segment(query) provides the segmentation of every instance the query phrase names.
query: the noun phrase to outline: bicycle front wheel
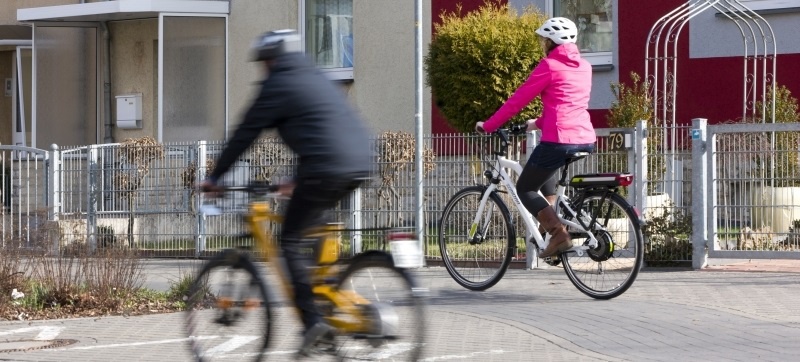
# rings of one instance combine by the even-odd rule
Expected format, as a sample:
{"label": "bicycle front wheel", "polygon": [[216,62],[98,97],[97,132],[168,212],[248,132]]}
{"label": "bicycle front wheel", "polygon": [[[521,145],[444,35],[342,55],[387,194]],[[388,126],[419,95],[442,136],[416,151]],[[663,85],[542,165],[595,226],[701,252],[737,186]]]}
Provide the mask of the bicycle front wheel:
{"label": "bicycle front wheel", "polygon": [[246,361],[261,361],[269,342],[271,319],[271,315],[266,287],[259,271],[251,260],[248,254],[233,250],[227,250],[209,261],[201,270],[191,287],[187,300],[186,327],[192,352],[197,361],[239,360]]}
{"label": "bicycle front wheel", "polygon": [[[596,219],[595,223],[590,225],[591,231],[598,242],[597,247],[587,250],[581,257],[572,251],[562,254],[564,269],[571,282],[583,293],[597,299],[611,299],[624,293],[634,282],[643,263],[643,237],[638,216],[634,210],[623,197],[615,193],[608,193],[604,191],[589,191],[575,211],[579,213],[578,217],[589,223],[592,219]],[[590,241],[584,231],[579,231],[569,228],[573,243],[577,245],[579,240],[585,244]]]}
{"label": "bicycle front wheel", "polygon": [[[490,195],[476,224],[474,225],[480,201],[485,191],[484,187],[476,186],[463,189],[453,196],[446,206],[439,227],[439,242],[441,257],[444,265],[451,276],[461,286],[474,291],[483,291],[495,285],[501,279],[509,265],[516,245],[515,232],[509,211],[502,199],[495,192]],[[471,229],[475,236],[470,237]]]}
{"label": "bicycle front wheel", "polygon": [[338,356],[345,360],[415,361],[420,360],[425,334],[424,303],[424,293],[416,285],[408,270],[395,268],[391,256],[382,252],[369,252],[357,256],[342,274],[338,288],[340,293],[354,294],[368,303],[359,303],[360,312],[369,320],[369,330],[345,334],[342,343],[338,344]]}

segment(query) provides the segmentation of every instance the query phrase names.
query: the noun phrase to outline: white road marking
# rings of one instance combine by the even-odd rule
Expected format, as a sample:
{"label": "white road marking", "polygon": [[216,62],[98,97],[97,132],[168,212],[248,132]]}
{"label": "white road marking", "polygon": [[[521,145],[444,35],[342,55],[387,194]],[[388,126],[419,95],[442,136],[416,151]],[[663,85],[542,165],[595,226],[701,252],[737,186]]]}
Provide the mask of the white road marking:
{"label": "white road marking", "polygon": [[28,327],[2,332],[0,332],[0,336],[32,332],[39,331],[38,335],[33,340],[51,340],[58,336],[65,327],[47,326],[36,326],[34,327]]}
{"label": "white road marking", "polygon": [[219,336],[204,336],[200,337],[194,337],[175,339],[159,340],[155,341],[139,342],[123,343],[102,345],[86,346],[69,347],[65,348],[53,349],[49,349],[46,351],[58,351],[81,350],[88,350],[106,348],[125,347],[138,346],[160,344],[164,344],[186,342],[193,338],[202,339],[212,339],[219,338]]}
{"label": "white road marking", "polygon": [[473,352],[468,354],[454,355],[442,356],[426,358],[421,361],[427,362],[438,361],[451,360],[473,358],[482,355],[494,355],[508,353],[512,351],[496,350],[489,351],[483,351]]}
{"label": "white road marking", "polygon": [[233,336],[229,340],[206,351],[205,355],[211,356],[224,354],[230,352],[251,342],[262,337],[258,336]]}

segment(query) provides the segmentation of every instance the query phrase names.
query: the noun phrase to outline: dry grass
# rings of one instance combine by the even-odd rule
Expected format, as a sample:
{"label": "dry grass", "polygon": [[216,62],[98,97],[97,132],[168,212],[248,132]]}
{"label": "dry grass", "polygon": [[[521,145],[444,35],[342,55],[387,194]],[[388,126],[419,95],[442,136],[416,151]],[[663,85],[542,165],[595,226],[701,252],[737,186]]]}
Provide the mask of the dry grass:
{"label": "dry grass", "polygon": [[[44,248],[12,248],[8,242],[0,256],[0,275],[7,277],[0,278],[0,320],[25,320],[114,315],[134,315],[178,311],[183,309],[184,304],[179,294],[173,291],[165,292],[156,292],[142,288],[144,280],[141,260],[135,251],[122,247],[100,249],[93,251],[82,245],[62,249],[62,256],[53,256]],[[23,293],[24,297],[15,299],[10,296],[13,289]]]}

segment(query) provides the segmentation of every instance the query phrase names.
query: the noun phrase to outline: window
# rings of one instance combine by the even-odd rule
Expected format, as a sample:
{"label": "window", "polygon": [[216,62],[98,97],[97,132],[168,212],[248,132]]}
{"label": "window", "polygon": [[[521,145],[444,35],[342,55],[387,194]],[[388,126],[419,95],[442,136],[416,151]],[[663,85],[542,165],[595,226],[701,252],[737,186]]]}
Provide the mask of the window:
{"label": "window", "polygon": [[552,0],[552,6],[550,13],[554,15],[568,18],[575,22],[578,28],[578,45],[584,58],[594,65],[611,64],[611,57],[613,37],[612,28],[613,15],[612,0]]}
{"label": "window", "polygon": [[316,62],[317,66],[328,72],[333,79],[352,79],[353,59],[353,0],[304,0],[301,4],[301,19],[304,24],[303,31],[306,53]]}

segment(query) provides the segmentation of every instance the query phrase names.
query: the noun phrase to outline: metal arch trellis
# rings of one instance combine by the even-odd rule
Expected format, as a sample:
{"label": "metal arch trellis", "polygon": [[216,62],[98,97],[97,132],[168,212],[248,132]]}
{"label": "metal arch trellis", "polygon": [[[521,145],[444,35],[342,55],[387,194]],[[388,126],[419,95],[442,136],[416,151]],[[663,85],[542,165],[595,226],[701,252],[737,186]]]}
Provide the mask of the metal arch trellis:
{"label": "metal arch trellis", "polygon": [[[661,17],[651,28],[648,36],[645,53],[645,73],[644,80],[648,85],[651,93],[653,105],[653,124],[661,124],[663,135],[661,139],[662,151],[678,149],[676,110],[678,49],[679,35],[686,24],[693,18],[705,11],[712,8],[733,22],[737,27],[742,37],[744,47],[743,94],[742,120],[757,122],[756,115],[771,116],[768,122],[774,123],[775,112],[776,60],[777,49],[773,30],[765,19],[737,0],[695,0],[686,2]],[[676,162],[668,162],[664,182],[672,189],[663,191],[675,195],[677,183],[669,178],[674,178],[676,174],[674,169]],[[755,109],[759,101],[762,108],[760,113]],[[766,112],[766,107],[770,107],[773,112]],[[772,99],[766,99],[769,93]],[[761,119],[762,124],[768,120]]]}
{"label": "metal arch trellis", "polygon": [[[776,71],[775,57],[777,50],[774,33],[768,22],[761,16],[744,5],[738,0],[698,0],[684,3],[660,18],[653,26],[648,35],[645,58],[645,80],[650,84],[650,88],[653,93],[653,111],[655,120],[660,120],[665,127],[675,126],[675,97],[677,90],[677,54],[678,38],[683,28],[691,19],[711,7],[735,23],[742,37],[744,49],[743,93],[743,105],[742,120],[755,119],[756,113],[755,106],[758,101],[762,101],[762,115],[773,114],[769,122],[774,122],[774,112],[765,112],[767,106],[774,107],[774,94]],[[773,95],[772,99],[766,99],[769,93]],[[772,87],[773,92],[767,92]]]}

